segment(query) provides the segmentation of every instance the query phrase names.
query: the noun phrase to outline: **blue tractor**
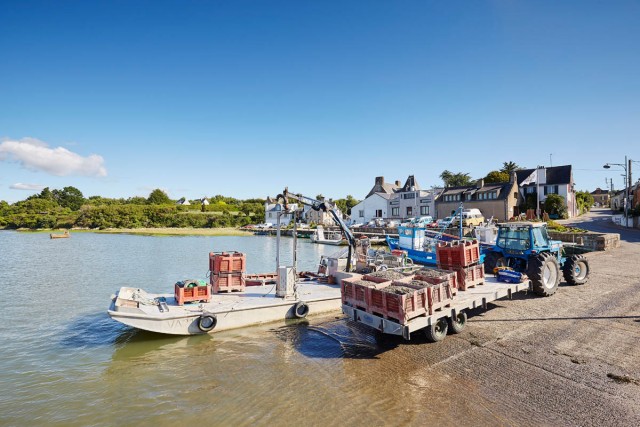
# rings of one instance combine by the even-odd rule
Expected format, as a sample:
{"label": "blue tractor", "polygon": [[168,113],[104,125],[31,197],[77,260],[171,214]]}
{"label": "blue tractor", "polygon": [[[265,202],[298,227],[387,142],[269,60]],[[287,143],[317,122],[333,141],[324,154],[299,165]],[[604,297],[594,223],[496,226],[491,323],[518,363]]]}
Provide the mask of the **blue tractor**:
{"label": "blue tractor", "polygon": [[509,267],[528,276],[532,283],[533,291],[539,296],[550,296],[555,293],[560,281],[560,271],[562,271],[565,281],[571,285],[580,285],[587,282],[590,271],[588,261],[583,255],[564,256],[562,242],[550,240],[547,232],[546,223],[521,222],[498,223],[498,232],[495,245],[485,252],[485,273],[494,273],[496,267]]}

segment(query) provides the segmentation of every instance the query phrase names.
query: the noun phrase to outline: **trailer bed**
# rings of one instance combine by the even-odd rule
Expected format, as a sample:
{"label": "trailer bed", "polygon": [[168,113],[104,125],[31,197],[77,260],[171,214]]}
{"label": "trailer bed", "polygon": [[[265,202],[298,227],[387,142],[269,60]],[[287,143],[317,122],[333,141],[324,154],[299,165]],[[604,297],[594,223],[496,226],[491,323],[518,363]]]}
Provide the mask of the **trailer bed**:
{"label": "trailer bed", "polygon": [[500,282],[493,276],[487,276],[484,283],[463,291],[459,290],[449,307],[445,307],[431,315],[427,315],[415,318],[402,325],[394,320],[385,318],[345,304],[342,305],[342,311],[351,320],[368,326],[386,334],[401,336],[408,340],[411,333],[432,325],[439,319],[445,317],[455,318],[460,311],[482,307],[486,309],[487,303],[507,297],[511,299],[512,293],[531,290],[531,284],[529,280],[521,283],[508,283]]}

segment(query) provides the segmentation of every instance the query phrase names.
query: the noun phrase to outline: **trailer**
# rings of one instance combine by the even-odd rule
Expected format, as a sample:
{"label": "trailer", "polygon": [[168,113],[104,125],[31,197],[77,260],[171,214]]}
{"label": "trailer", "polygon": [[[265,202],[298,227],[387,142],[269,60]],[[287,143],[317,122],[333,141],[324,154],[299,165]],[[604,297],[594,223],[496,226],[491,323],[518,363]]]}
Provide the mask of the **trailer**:
{"label": "trailer", "polygon": [[487,309],[487,303],[505,298],[511,298],[514,293],[532,290],[531,281],[527,280],[520,283],[507,283],[499,281],[495,276],[486,276],[483,284],[462,290],[458,290],[456,295],[447,306],[442,307],[431,314],[425,314],[402,323],[392,318],[343,302],[342,307],[343,313],[351,320],[374,329],[380,333],[401,336],[406,340],[410,339],[411,333],[421,330],[425,332],[427,339],[433,342],[440,341],[446,337],[447,333],[460,333],[466,325],[467,317],[467,311],[478,308]]}

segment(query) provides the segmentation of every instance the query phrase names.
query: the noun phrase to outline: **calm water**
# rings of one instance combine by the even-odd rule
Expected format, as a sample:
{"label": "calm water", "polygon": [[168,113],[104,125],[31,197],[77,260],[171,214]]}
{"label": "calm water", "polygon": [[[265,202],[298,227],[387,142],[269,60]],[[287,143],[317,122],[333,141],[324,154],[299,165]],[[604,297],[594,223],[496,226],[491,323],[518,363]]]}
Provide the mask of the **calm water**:
{"label": "calm water", "polygon": [[[206,278],[209,251],[236,250],[248,253],[248,272],[273,272],[275,263],[275,237],[161,237],[76,233],[69,239],[50,240],[47,233],[0,232],[0,283],[3,305],[0,315],[0,426],[55,425],[73,426],[100,425],[322,425],[453,424],[465,419],[489,426],[495,419],[479,405],[455,405],[441,391],[456,386],[451,378],[436,375],[429,367],[436,359],[428,345],[418,342],[378,345],[371,333],[345,321],[340,314],[300,323],[269,325],[207,336],[171,337],[134,330],[111,320],[106,313],[111,294],[125,284],[139,286],[153,292],[170,292],[175,281],[187,278]],[[315,270],[321,253],[335,253],[336,248],[299,241],[299,270]],[[283,260],[291,259],[291,239],[284,240]]]}

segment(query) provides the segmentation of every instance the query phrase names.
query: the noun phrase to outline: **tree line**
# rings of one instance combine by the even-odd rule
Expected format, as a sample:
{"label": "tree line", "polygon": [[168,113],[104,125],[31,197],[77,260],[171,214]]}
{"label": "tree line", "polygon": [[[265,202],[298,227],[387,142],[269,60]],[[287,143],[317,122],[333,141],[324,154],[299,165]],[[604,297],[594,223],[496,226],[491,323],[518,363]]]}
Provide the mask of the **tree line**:
{"label": "tree line", "polygon": [[[183,198],[180,204],[173,200],[161,189],[154,189],[148,197],[110,198],[98,196],[85,197],[79,189],[69,186],[60,190],[47,188],[21,201],[11,204],[0,200],[0,228],[9,229],[62,229],[81,228],[96,229],[119,228],[153,228],[176,227],[207,228],[236,227],[265,222],[265,199],[257,198],[243,200],[220,195],[207,198],[208,204],[203,203],[200,199],[190,200],[188,205]],[[333,201],[345,214],[359,201],[350,196]]]}
{"label": "tree line", "polygon": [[22,201],[11,204],[0,200],[0,227],[7,229],[26,228],[30,229],[87,228],[91,229],[120,228],[190,227],[197,228],[236,227],[264,221],[264,199],[257,198],[244,200],[218,195],[211,197],[208,205],[202,204],[200,200],[192,200],[190,205],[179,205],[160,189],[153,190],[148,197],[108,198],[97,196],[85,197],[79,189],[69,186],[59,190],[46,188]]}

